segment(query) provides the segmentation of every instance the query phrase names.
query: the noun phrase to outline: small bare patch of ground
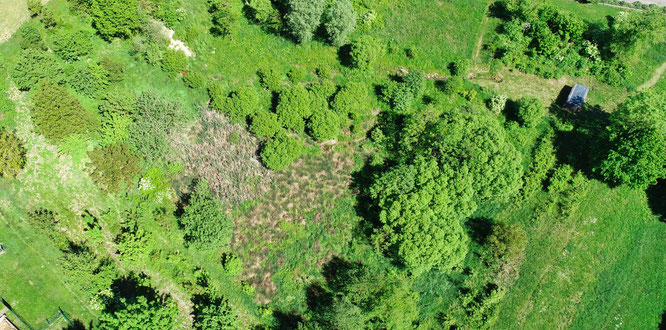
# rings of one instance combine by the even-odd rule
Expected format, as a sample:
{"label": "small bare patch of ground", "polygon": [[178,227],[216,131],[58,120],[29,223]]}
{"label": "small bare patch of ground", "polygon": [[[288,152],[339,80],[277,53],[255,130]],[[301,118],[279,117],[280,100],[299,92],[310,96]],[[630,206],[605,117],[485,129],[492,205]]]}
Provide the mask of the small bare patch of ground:
{"label": "small bare patch of ground", "polygon": [[[352,159],[344,154],[335,152],[333,147],[323,146],[322,154],[313,156],[308,154],[285,170],[274,174],[273,183],[268,187],[265,195],[257,204],[236,218],[233,249],[239,253],[245,264],[242,276],[248,283],[254,286],[257,298],[260,303],[269,303],[276,287],[271,277],[284,263],[282,256],[271,260],[269,246],[288,238],[283,227],[289,224],[304,225],[309,218],[313,221],[321,221],[326,210],[332,209],[337,201],[347,192],[353,163]],[[322,260],[310,260],[314,263],[320,263]],[[314,248],[322,249],[316,243]]]}
{"label": "small bare patch of ground", "polygon": [[186,46],[184,42],[173,38],[175,31],[166,27],[161,21],[159,23],[162,29],[162,33],[169,39],[170,43],[168,47],[171,49],[183,51],[188,58],[194,56],[194,52]]}
{"label": "small bare patch of ground", "polygon": [[[185,174],[188,178],[205,179],[211,189],[222,202],[238,203],[258,197],[263,192],[262,188],[271,182],[272,173],[262,165],[256,154],[259,147],[259,141],[250,134],[242,126],[233,124],[225,116],[213,111],[207,110],[199,121],[179,135],[172,137],[172,146],[176,151],[185,167]],[[187,189],[181,186],[181,190]]]}

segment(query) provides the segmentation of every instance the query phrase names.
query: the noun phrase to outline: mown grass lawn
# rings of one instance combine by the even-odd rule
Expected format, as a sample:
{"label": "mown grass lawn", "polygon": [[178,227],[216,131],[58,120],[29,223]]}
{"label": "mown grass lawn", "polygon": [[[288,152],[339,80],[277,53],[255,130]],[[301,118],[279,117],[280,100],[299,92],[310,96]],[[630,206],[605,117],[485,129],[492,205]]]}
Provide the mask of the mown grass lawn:
{"label": "mown grass lawn", "polygon": [[21,22],[28,14],[27,1],[25,0],[0,0],[0,42],[4,41],[10,37],[12,33],[16,30]]}

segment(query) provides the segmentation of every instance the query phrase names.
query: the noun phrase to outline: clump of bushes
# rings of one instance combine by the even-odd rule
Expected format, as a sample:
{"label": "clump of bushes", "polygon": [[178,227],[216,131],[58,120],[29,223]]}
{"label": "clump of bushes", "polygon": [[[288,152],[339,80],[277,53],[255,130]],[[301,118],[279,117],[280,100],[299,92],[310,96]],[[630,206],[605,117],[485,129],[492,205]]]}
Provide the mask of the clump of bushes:
{"label": "clump of bushes", "polygon": [[21,51],[18,57],[18,61],[11,74],[14,81],[20,90],[29,90],[34,87],[42,80],[47,78],[58,83],[63,80],[63,70],[58,62],[51,53],[32,48],[28,48]]}
{"label": "clump of bushes", "polygon": [[324,141],[336,138],[340,131],[340,121],[338,115],[334,112],[327,109],[322,109],[315,112],[311,117],[307,125],[309,135],[317,141]]}
{"label": "clump of bushes", "polygon": [[270,68],[263,68],[258,71],[257,74],[263,87],[267,88],[268,90],[276,92],[281,90],[283,82],[283,75],[278,71],[274,69]]}
{"label": "clump of bushes", "polygon": [[327,8],[324,17],[324,26],[331,44],[338,47],[344,45],[347,41],[348,37],[355,29],[357,22],[357,16],[352,3],[350,0],[336,0]]}
{"label": "clump of bushes", "polygon": [[314,34],[315,30],[319,27],[326,4],[325,0],[287,0],[286,5],[288,9],[288,13],[285,17],[286,27],[297,42],[302,43],[310,41]]}
{"label": "clump of bushes", "polygon": [[73,134],[84,134],[91,130],[95,127],[96,117],[82,105],[76,97],[70,94],[66,88],[48,80],[44,80],[39,86],[32,96],[32,100],[34,105],[31,111],[31,115],[38,132],[47,138],[55,141],[59,141]]}
{"label": "clump of bushes", "polygon": [[545,111],[545,107],[542,102],[538,98],[530,97],[524,97],[517,101],[516,110],[516,118],[519,123],[524,126],[529,127],[533,127],[540,123]]}
{"label": "clump of bushes", "polygon": [[312,114],[312,100],[309,93],[305,87],[299,85],[295,85],[282,91],[279,96],[278,104],[276,108],[276,112],[278,116],[278,120],[282,126],[297,133],[303,132],[305,124],[305,119],[309,118]]}
{"label": "clump of bushes", "polygon": [[373,37],[368,35],[363,35],[351,43],[350,55],[351,63],[354,67],[362,69],[369,69],[379,57],[385,54],[385,48],[379,39]]}
{"label": "clump of bushes", "polygon": [[268,168],[274,170],[282,170],[294,161],[300,157],[303,151],[303,146],[296,138],[288,136],[287,131],[282,130],[264,144],[260,153],[261,159],[264,165]]}
{"label": "clump of bushes", "polygon": [[14,177],[25,165],[25,154],[26,152],[21,141],[13,134],[3,129],[0,129],[0,176],[5,177]]}
{"label": "clump of bushes", "polygon": [[266,139],[271,138],[280,131],[281,127],[278,121],[278,117],[275,113],[265,110],[261,110],[252,115],[251,122],[249,129],[257,138],[262,139]]}
{"label": "clump of bushes", "polygon": [[72,61],[77,60],[89,54],[92,49],[92,33],[82,30],[76,31],[72,31],[64,29],[60,29],[56,31],[53,43],[53,51],[65,61]]}
{"label": "clump of bushes", "polygon": [[187,58],[184,52],[180,50],[171,49],[167,49],[164,53],[161,59],[160,64],[161,68],[165,71],[173,75],[177,75],[186,70],[187,66]]}
{"label": "clump of bushes", "polygon": [[123,183],[131,184],[133,179],[139,170],[139,157],[135,155],[131,152],[126,144],[116,144],[97,149],[90,154],[91,163],[88,166],[89,171],[92,178],[101,188],[115,193]]}

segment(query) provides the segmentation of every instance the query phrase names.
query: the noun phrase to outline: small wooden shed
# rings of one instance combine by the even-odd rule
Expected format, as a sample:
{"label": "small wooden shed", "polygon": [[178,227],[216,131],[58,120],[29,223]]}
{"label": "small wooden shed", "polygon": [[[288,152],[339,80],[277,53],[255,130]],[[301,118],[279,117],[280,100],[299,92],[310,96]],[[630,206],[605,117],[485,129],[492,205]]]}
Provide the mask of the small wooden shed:
{"label": "small wooden shed", "polygon": [[569,109],[576,110],[580,109],[584,103],[588,93],[589,87],[583,85],[575,84],[569,93],[565,102],[564,107]]}

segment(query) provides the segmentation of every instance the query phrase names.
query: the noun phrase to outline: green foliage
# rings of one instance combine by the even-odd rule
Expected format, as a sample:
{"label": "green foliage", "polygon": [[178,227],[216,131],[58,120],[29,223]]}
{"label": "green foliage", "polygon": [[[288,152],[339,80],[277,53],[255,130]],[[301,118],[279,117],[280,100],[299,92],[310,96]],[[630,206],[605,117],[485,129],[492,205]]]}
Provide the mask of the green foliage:
{"label": "green foliage", "polygon": [[411,89],[406,83],[402,83],[393,81],[389,81],[387,85],[383,90],[383,96],[386,102],[387,102],[391,105],[392,109],[398,113],[407,113],[413,105],[414,101],[414,95]]}
{"label": "green foliage", "polygon": [[611,41],[611,47],[612,51],[623,56],[633,57],[637,57],[645,53],[648,47],[666,40],[666,18],[663,13],[654,9],[643,12],[637,11],[627,11],[619,13],[611,22],[610,27]]}
{"label": "green foliage", "polygon": [[187,58],[184,52],[180,50],[171,49],[167,49],[164,53],[161,59],[160,64],[161,68],[172,75],[177,75],[186,70],[187,66]]}
{"label": "green foliage", "polygon": [[99,112],[103,115],[114,115],[133,116],[137,114],[137,98],[135,94],[126,88],[118,86],[114,86],[105,91],[99,106]]}
{"label": "green foliage", "polygon": [[96,118],[91,112],[84,108],[80,101],[65,88],[50,81],[46,80],[41,83],[32,96],[33,106],[31,111],[31,115],[36,127],[37,132],[43,135],[47,138],[57,142],[67,137],[72,134],[85,134],[96,127]]}
{"label": "green foliage", "polygon": [[409,73],[402,78],[403,82],[405,85],[413,95],[415,99],[419,99],[423,94],[425,87],[426,77],[423,71],[413,69],[409,71]]}
{"label": "green foliage", "polygon": [[268,89],[268,90],[276,92],[282,90],[283,78],[283,74],[275,69],[271,68],[265,68],[257,71],[257,75],[259,76],[262,86]]}
{"label": "green foliage", "polygon": [[332,297],[331,301],[322,300],[316,303],[321,305],[313,319],[316,328],[343,329],[359,329],[363,328],[384,329],[406,329],[413,328],[419,313],[417,305],[418,297],[411,289],[406,278],[398,274],[379,271],[358,263],[351,264],[336,258],[323,267],[329,272],[327,280],[327,287]]}
{"label": "green foliage", "polygon": [[69,85],[77,92],[83,94],[92,98],[96,98],[101,92],[102,94],[109,84],[109,72],[102,66],[94,62],[90,62],[88,63],[82,63],[76,67],[76,72],[67,79]]}
{"label": "green foliage", "polygon": [[485,253],[484,258],[487,263],[499,273],[512,272],[514,277],[518,275],[516,271],[520,267],[520,263],[525,257],[525,250],[527,243],[527,236],[525,231],[517,224],[496,223],[492,227],[490,235],[486,238],[485,247]]}
{"label": "green foliage", "polygon": [[62,75],[63,71],[60,65],[51,53],[32,48],[28,48],[20,52],[17,62],[11,74],[14,81],[20,90],[29,90],[37,85],[43,79],[49,79],[58,82],[62,80]]}
{"label": "green foliage", "polygon": [[606,180],[618,184],[627,184],[633,187],[643,188],[656,183],[659,178],[666,178],[666,94],[648,90],[630,97],[611,114],[610,135],[610,149],[604,160],[596,169]]}
{"label": "green foliage", "polygon": [[276,112],[278,116],[278,120],[282,126],[291,130],[297,133],[303,132],[305,124],[304,119],[309,118],[313,113],[312,100],[310,94],[304,86],[296,85],[282,91],[279,95],[279,100],[276,108]]}
{"label": "green foliage", "polygon": [[281,130],[281,127],[278,121],[278,117],[275,113],[265,110],[261,110],[253,114],[251,119],[251,123],[249,129],[256,137],[263,140],[266,139],[271,138]]}
{"label": "green foliage", "polygon": [[42,35],[40,31],[36,25],[28,22],[19,28],[18,33],[20,37],[19,44],[22,49],[33,48],[42,50],[46,50],[46,46]]}
{"label": "green foliage", "polygon": [[324,17],[324,26],[329,38],[329,42],[335,46],[343,46],[347,41],[349,36],[355,29],[357,21],[357,16],[352,3],[350,0],[335,0],[326,10]]}
{"label": "green foliage", "polygon": [[523,191],[528,194],[542,189],[543,181],[546,179],[549,172],[554,166],[556,161],[555,151],[552,139],[552,135],[546,135],[539,140],[533,152],[533,156],[528,170],[525,175]]}
{"label": "green foliage", "polygon": [[110,83],[113,83],[122,81],[124,77],[124,73],[125,69],[123,63],[117,61],[109,56],[104,56],[99,60],[98,64],[108,73],[107,77]]}
{"label": "green foliage", "polygon": [[211,31],[214,35],[221,36],[227,36],[232,34],[232,31],[237,20],[237,16],[236,12],[232,9],[231,5],[227,2],[219,0],[212,1],[211,9],[209,10],[212,14],[213,29],[212,27]]}
{"label": "green foliage", "polygon": [[32,17],[38,16],[42,11],[43,9],[43,5],[41,0],[28,0],[27,3],[28,7],[28,11]]}
{"label": "green foliage", "polygon": [[286,17],[285,15],[286,26],[290,34],[294,37],[297,42],[302,43],[310,41],[314,34],[315,30],[319,27],[325,7],[325,0],[285,0],[288,11]]}
{"label": "green foliage", "polygon": [[211,301],[205,301],[195,306],[195,329],[236,329],[240,327],[240,325],[235,313],[226,299],[215,299]]}
{"label": "green foliage", "polygon": [[152,91],[142,93],[137,99],[136,104],[137,110],[135,120],[130,128],[131,135],[129,141],[141,157],[151,165],[156,165],[163,164],[168,161],[171,151],[168,141],[168,134],[179,125],[183,119],[183,105],[180,101],[168,99]]}
{"label": "green foliage", "polygon": [[491,329],[496,322],[499,316],[499,304],[506,293],[506,289],[490,283],[481,288],[475,287],[461,294],[455,302],[450,305],[449,309],[443,318],[442,327],[447,328]]}
{"label": "green foliage", "polygon": [[517,101],[516,108],[516,118],[519,123],[524,126],[529,127],[534,127],[541,122],[543,116],[545,112],[545,107],[542,102],[538,98],[530,97],[524,97]]}
{"label": "green foliage", "polygon": [[371,68],[375,61],[385,54],[385,48],[380,40],[368,35],[364,35],[352,41],[351,45],[350,56],[352,65],[357,68],[363,69],[367,69]]}
{"label": "green foliage", "polygon": [[0,129],[0,176],[5,177],[13,177],[25,166],[26,160],[26,152],[21,141],[13,134],[2,129]]}
{"label": "green foliage", "polygon": [[263,163],[267,168],[274,170],[284,170],[287,166],[300,157],[303,151],[303,147],[300,141],[293,137],[288,136],[285,131],[279,131],[274,137],[263,144],[260,156]]}
{"label": "green foliage", "polygon": [[457,94],[462,92],[464,88],[463,83],[463,79],[459,76],[453,76],[449,78],[448,78],[445,83],[443,89],[443,90],[446,94],[453,95]]}
{"label": "green foliage", "polygon": [[101,188],[116,193],[123,183],[130,185],[139,170],[139,158],[131,152],[126,144],[116,144],[114,145],[109,145],[93,151],[90,156],[91,163],[88,166],[90,174],[93,179]]}
{"label": "green foliage", "polygon": [[297,84],[304,80],[307,74],[307,73],[304,68],[299,67],[295,67],[290,70],[287,74],[288,79],[292,82],[292,83]]}
{"label": "green foliage", "polygon": [[177,327],[176,316],[178,312],[176,305],[171,300],[161,301],[159,298],[149,299],[145,296],[139,296],[135,298],[120,298],[117,305],[113,310],[104,310],[99,319],[99,323],[96,327],[103,330],[120,329],[169,329]]}
{"label": "green foliage", "polygon": [[[520,187],[522,172],[520,155],[511,144],[506,141],[505,133],[495,119],[462,111],[455,111],[447,114],[420,130],[419,136],[403,141],[415,141],[415,145],[404,145],[394,157],[398,163],[377,177],[369,190],[369,194],[379,209],[378,216],[382,226],[376,229],[373,236],[376,243],[382,250],[405,264],[412,273],[420,274],[434,267],[448,270],[459,265],[466,256],[468,239],[459,222],[473,213],[476,208],[476,201],[491,198],[504,198],[514,195]],[[403,134],[413,134],[406,130]]]}
{"label": "green foliage", "polygon": [[340,132],[340,123],[338,115],[334,112],[327,109],[316,110],[310,119],[307,125],[309,135],[313,137],[317,141],[324,141],[336,138]]}
{"label": "green foliage", "polygon": [[207,84],[207,76],[202,73],[198,71],[189,70],[183,77],[183,80],[187,87],[194,88],[194,89],[205,88]]}
{"label": "green foliage", "polygon": [[281,15],[279,11],[273,4],[271,0],[250,0],[245,2],[250,9],[250,11],[252,16],[255,21],[261,24],[271,31],[276,32],[282,30],[283,24],[283,20]]}
{"label": "green foliage", "polygon": [[93,0],[90,12],[93,19],[93,25],[103,39],[110,41],[114,38],[129,38],[139,29],[140,23],[138,10],[139,8],[136,0]]}
{"label": "green foliage", "polygon": [[210,190],[207,183],[203,180],[199,180],[196,184],[189,198],[187,206],[185,206],[183,214],[179,220],[185,234],[185,238],[189,246],[198,249],[227,249],[230,243],[232,234],[233,224],[224,212],[222,203],[216,199],[215,195]]}
{"label": "green foliage", "polygon": [[567,164],[563,164],[555,168],[551,176],[548,188],[549,192],[561,192],[567,189],[569,186],[573,177],[574,170],[571,166]]}
{"label": "green foliage", "polygon": [[462,59],[452,64],[452,68],[451,73],[455,76],[466,77],[469,71],[469,69],[471,65],[471,61],[468,59]]}
{"label": "green foliage", "polygon": [[335,96],[333,102],[331,103],[331,107],[342,116],[347,116],[353,119],[361,118],[367,116],[370,111],[370,93],[367,86],[363,83],[351,82],[341,88],[339,92]]}
{"label": "green foliage", "polygon": [[[252,115],[262,110],[261,98],[259,92],[256,88],[249,86],[245,86],[239,88],[231,93],[228,98],[227,96],[219,109],[224,113],[227,114],[233,123],[240,124],[245,124],[247,117]],[[213,105],[219,105],[218,101],[214,101]]]}
{"label": "green foliage", "polygon": [[90,53],[92,49],[92,33],[82,30],[75,31],[63,28],[56,30],[53,41],[53,51],[62,59],[70,62],[84,57]]}

